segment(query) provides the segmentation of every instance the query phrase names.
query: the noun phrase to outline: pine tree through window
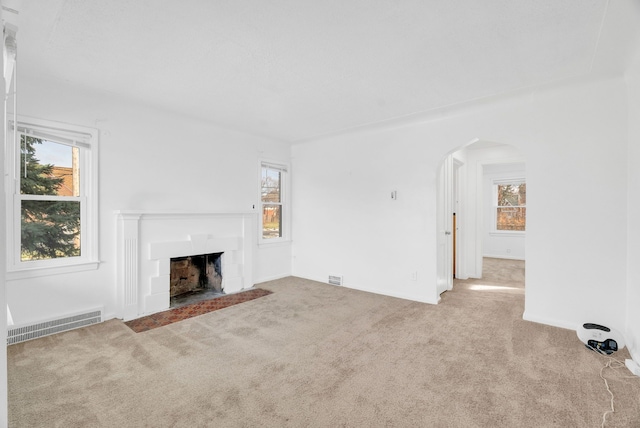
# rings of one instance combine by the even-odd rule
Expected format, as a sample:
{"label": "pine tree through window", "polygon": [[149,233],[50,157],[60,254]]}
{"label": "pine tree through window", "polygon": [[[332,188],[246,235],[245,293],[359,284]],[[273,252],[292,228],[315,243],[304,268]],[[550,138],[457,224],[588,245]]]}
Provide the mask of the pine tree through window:
{"label": "pine tree through window", "polygon": [[11,226],[7,231],[8,278],[25,278],[65,272],[72,272],[93,269],[99,266],[98,249],[97,209],[98,173],[98,133],[96,129],[19,116],[17,122],[9,121],[8,128],[9,134],[7,150],[9,162],[7,174],[11,190],[11,202],[7,204],[7,221]]}
{"label": "pine tree through window", "polygon": [[[80,236],[80,200],[79,195],[80,171],[78,163],[78,148],[21,134],[20,142],[21,152],[20,172],[21,228],[21,261],[49,259],[61,257],[76,257],[81,255]],[[47,164],[42,159],[51,159]]]}

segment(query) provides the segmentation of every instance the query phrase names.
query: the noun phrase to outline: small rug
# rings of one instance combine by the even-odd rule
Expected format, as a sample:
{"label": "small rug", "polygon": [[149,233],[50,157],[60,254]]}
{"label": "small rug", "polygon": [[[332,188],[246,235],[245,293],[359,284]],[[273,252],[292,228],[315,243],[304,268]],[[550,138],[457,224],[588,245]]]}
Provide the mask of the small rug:
{"label": "small rug", "polygon": [[241,292],[222,296],[198,302],[133,320],[124,323],[136,333],[143,332],[210,312],[248,301],[271,294],[272,292],[268,290],[257,288]]}

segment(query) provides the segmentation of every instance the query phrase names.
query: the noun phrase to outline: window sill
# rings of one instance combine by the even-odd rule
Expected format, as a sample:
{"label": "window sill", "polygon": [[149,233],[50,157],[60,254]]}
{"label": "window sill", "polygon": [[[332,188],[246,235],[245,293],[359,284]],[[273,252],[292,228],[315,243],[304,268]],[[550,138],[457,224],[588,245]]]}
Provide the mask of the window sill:
{"label": "window sill", "polygon": [[8,281],[33,278],[38,277],[79,272],[84,271],[94,270],[98,269],[100,262],[96,261],[94,262],[88,262],[62,266],[32,268],[9,271],[6,274],[6,280]]}
{"label": "window sill", "polygon": [[526,235],[526,232],[522,231],[493,231],[488,233],[490,234],[488,235],[495,237],[523,237],[523,239]]}
{"label": "window sill", "polygon": [[288,245],[292,242],[291,241],[290,239],[282,238],[281,239],[268,241],[270,240],[263,240],[258,243],[258,247],[261,248],[267,248],[271,247]]}

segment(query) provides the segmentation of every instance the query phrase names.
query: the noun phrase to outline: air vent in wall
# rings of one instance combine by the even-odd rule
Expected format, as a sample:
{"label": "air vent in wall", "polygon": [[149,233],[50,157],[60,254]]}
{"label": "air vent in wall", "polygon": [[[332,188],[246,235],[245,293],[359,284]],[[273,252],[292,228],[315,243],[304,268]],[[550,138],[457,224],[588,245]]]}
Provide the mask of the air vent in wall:
{"label": "air vent in wall", "polygon": [[338,285],[338,286],[342,285],[343,280],[342,276],[333,275],[329,275],[328,279],[328,283],[334,285]]}
{"label": "air vent in wall", "polygon": [[26,326],[14,328],[9,328],[7,336],[7,345],[18,343],[37,338],[57,333],[82,327],[98,323],[102,321],[102,310],[97,310],[80,314],[72,316]]}

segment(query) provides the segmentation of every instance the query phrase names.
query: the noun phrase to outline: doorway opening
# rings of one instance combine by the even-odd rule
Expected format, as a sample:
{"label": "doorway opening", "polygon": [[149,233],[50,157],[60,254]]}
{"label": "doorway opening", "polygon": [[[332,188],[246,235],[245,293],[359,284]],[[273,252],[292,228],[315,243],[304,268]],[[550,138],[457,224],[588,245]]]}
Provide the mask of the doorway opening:
{"label": "doorway opening", "polygon": [[[437,202],[438,276],[437,291],[439,295],[454,288],[454,279],[462,280],[483,278],[483,268],[486,260],[507,269],[512,265],[514,270],[524,273],[526,228],[526,163],[523,155],[515,146],[487,141],[475,140],[448,154],[442,162],[439,170],[437,188]],[[499,260],[514,261],[500,264]]]}

